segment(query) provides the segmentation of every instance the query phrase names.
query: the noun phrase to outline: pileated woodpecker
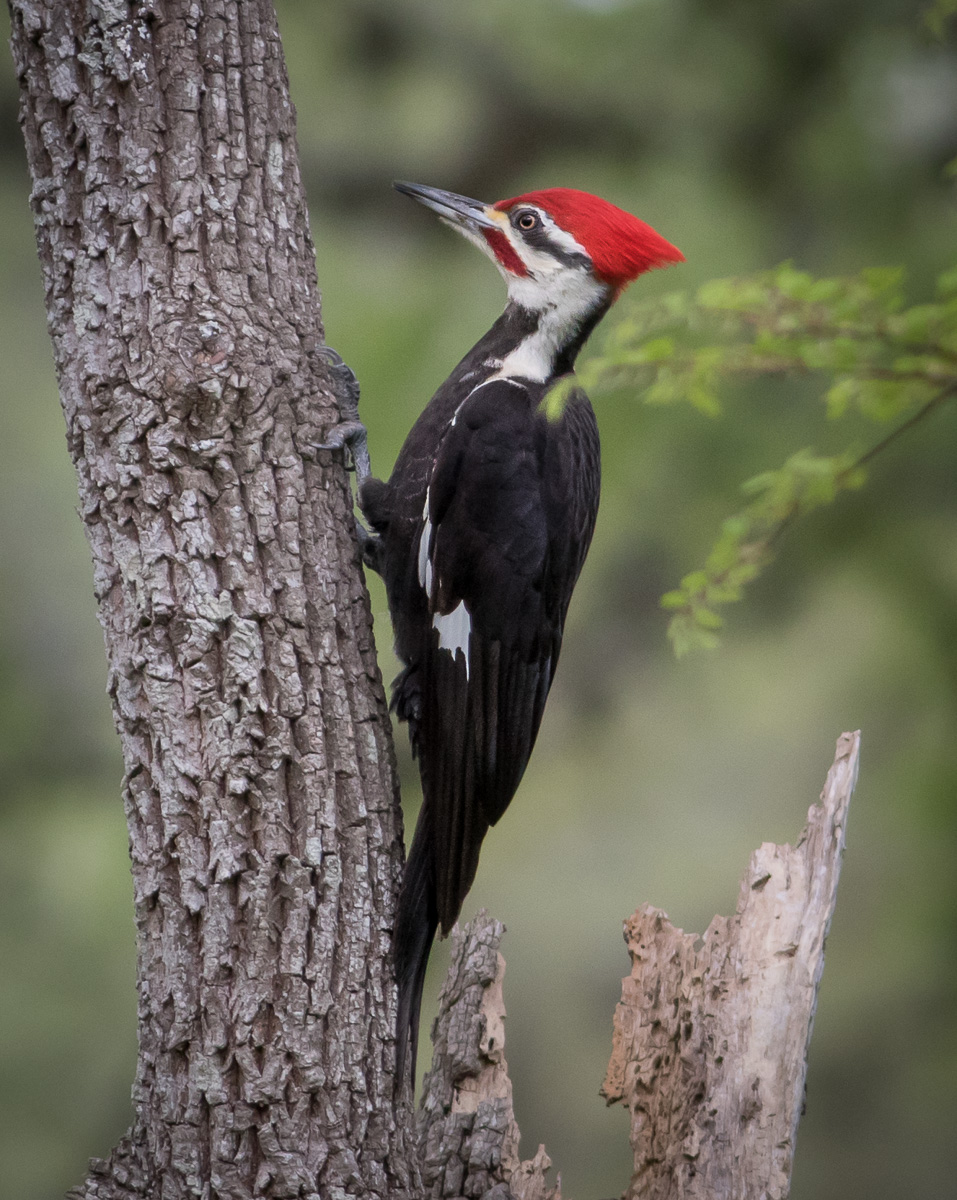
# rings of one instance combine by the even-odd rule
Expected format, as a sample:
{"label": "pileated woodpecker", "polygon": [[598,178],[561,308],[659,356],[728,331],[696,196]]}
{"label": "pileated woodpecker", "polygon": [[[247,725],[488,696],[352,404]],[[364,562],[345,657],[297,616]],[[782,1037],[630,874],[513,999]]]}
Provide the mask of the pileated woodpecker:
{"label": "pileated woodpecker", "polygon": [[475,878],[483,836],[505,811],[519,784],[534,744],[559,655],[566,611],[593,534],[599,500],[600,458],[596,419],[585,393],[571,385],[553,412],[544,401],[554,383],[571,375],[577,354],[597,323],[629,282],[645,271],[683,260],[680,251],[635,217],[588,193],[559,188],[533,192],[490,205],[434,188],[398,182],[396,188],[430,208],[492,258],[507,282],[507,309],[435,393],[403,445],[388,483],[366,477],[359,489],[359,504],[379,539],[365,554],[385,578],[398,656],[405,665],[393,686],[393,709],[409,726],[412,748],[418,759],[424,796],[400,894],[394,942],[398,991],[397,1082],[404,1078],[407,1048],[414,1082],[419,1013],[427,959],[437,928],[447,935]]}

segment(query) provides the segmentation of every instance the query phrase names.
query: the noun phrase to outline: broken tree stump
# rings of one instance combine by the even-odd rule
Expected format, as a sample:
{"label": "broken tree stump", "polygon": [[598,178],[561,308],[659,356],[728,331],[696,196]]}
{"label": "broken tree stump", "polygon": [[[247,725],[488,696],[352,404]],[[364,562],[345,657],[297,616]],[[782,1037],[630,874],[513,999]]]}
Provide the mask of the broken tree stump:
{"label": "broken tree stump", "polygon": [[789,1190],[797,1128],[803,1105],[808,1049],[824,960],[824,946],[836,900],[848,806],[857,776],[860,734],[842,734],[819,804],[812,805],[804,831],[795,847],[765,844],[752,855],[733,917],[715,917],[702,939],[675,928],[662,911],[644,905],[625,923],[625,937],[633,963],[615,1014],[613,1051],[602,1093],[609,1103],[620,1101],[630,1108],[634,1172],[625,1200],[786,1200]]}
{"label": "broken tree stump", "polygon": [[[824,945],[836,899],[848,807],[857,777],[860,734],[842,734],[819,804],[811,806],[806,827],[795,846],[765,844],[752,855],[733,917],[715,917],[703,937],[676,929],[661,910],[643,905],[624,925],[632,962],[615,1014],[612,1054],[601,1095],[630,1107],[635,1170],[623,1200],[786,1200],[804,1094],[808,1049],[824,959]],[[542,1146],[534,1158],[521,1162],[504,1046],[504,960],[499,950],[504,927],[482,911],[463,929],[453,931],[451,962],[433,1031],[433,1068],[426,1077],[417,1126],[426,1196],[506,1200],[561,1200],[559,1187],[545,1181],[551,1163]]]}

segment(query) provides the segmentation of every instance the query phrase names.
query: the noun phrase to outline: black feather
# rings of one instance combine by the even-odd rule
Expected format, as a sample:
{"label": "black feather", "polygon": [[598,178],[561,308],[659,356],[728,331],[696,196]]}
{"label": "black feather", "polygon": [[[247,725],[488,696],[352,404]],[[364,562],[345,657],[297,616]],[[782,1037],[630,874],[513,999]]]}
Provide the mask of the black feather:
{"label": "black feather", "polygon": [[397,1090],[401,1088],[407,1054],[412,1054],[408,1078],[415,1080],[419,1018],[427,963],[437,924],[431,822],[420,819],[408,857],[400,895],[394,942],[394,960],[398,997],[396,1040],[397,1048]]}
{"label": "black feather", "polygon": [[[534,745],[559,655],[566,611],[594,529],[599,493],[599,447],[594,414],[583,392],[573,390],[557,420],[544,415],[541,404],[549,384],[524,380],[488,379],[516,334],[533,318],[509,312],[460,365],[420,417],[404,445],[388,485],[370,481],[360,495],[382,537],[382,564],[400,659],[407,665],[394,686],[393,709],[408,722],[421,773],[424,798],[400,893],[395,932],[395,965],[398,988],[397,1081],[414,1076],[420,1005],[429,952],[436,932],[449,933],[475,877],[484,836],[503,814],[518,787]],[[440,647],[434,620],[455,612],[463,604],[471,622],[467,650]]]}

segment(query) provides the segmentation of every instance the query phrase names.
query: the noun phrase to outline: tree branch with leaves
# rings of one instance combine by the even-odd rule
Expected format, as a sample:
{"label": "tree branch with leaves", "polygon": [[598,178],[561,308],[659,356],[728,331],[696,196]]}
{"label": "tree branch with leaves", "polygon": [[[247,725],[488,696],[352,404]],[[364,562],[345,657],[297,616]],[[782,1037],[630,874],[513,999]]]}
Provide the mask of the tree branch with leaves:
{"label": "tree branch with leaves", "polygon": [[581,372],[592,392],[624,388],[640,393],[652,405],[689,404],[707,417],[719,418],[725,409],[722,396],[735,382],[792,375],[807,377],[817,385],[829,419],[836,423],[853,414],[888,432],[866,448],[853,444],[838,453],[821,455],[808,446],[797,450],[779,467],[764,471],[740,485],[748,503],[726,519],[703,566],[689,573],[661,601],[671,615],[669,634],[677,654],[716,646],[723,620],[717,609],[741,599],[746,588],[772,560],[786,531],[796,520],[834,502],[843,491],[864,487],[872,463],[957,394],[957,267],[940,274],[936,303],[907,306],[902,289],[902,271],[872,268],[850,278],[815,278],[787,263],[773,271],[705,283],[694,296],[676,292],[654,302],[637,302],[615,325],[602,350]]}

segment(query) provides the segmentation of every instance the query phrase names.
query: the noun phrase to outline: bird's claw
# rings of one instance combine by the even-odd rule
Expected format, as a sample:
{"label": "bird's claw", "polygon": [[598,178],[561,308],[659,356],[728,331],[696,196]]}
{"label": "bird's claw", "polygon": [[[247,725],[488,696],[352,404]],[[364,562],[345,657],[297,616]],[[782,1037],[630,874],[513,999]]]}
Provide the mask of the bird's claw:
{"label": "bird's claw", "polygon": [[[332,347],[324,346],[317,351],[326,364],[332,386],[338,402],[340,421],[326,432],[321,442],[312,443],[312,449],[333,451],[342,449],[347,452],[346,469],[354,469],[358,487],[372,474],[366,427],[360,419],[358,410],[360,388],[356,375]],[[370,532],[357,517],[356,530],[362,561],[372,569],[379,571],[380,540],[378,536]]]}
{"label": "bird's claw", "polygon": [[319,355],[325,362],[338,403],[340,419],[326,434],[323,442],[315,444],[315,449],[333,450],[347,448],[360,485],[371,473],[366,429],[359,416],[360,387],[356,375],[332,347],[324,346],[318,350]]}
{"label": "bird's claw", "polygon": [[360,385],[354,372],[344,361],[337,351],[327,344],[318,349],[319,356],[325,361],[339,404],[341,415],[345,421],[358,420],[358,407],[360,396]]}
{"label": "bird's claw", "polygon": [[371,474],[371,464],[368,450],[367,431],[363,423],[358,420],[348,420],[339,423],[327,431],[324,441],[315,444],[314,448],[318,450],[332,450],[345,449],[349,453],[345,468],[355,470],[359,485]]}
{"label": "bird's claw", "polygon": [[381,575],[382,540],[380,536],[369,531],[360,520],[356,517],[356,529],[360,555],[363,564]]}

